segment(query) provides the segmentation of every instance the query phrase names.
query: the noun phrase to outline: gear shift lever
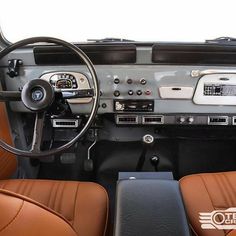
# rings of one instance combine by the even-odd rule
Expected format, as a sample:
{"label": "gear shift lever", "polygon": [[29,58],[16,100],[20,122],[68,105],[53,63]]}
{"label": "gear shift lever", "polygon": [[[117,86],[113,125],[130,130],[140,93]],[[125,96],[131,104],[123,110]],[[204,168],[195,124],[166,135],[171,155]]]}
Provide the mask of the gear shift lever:
{"label": "gear shift lever", "polygon": [[145,160],[148,147],[152,146],[152,145],[154,142],[154,137],[152,135],[148,134],[147,134],[142,137],[142,141],[143,147],[142,152],[140,156],[136,167],[136,171],[141,171],[143,167]]}

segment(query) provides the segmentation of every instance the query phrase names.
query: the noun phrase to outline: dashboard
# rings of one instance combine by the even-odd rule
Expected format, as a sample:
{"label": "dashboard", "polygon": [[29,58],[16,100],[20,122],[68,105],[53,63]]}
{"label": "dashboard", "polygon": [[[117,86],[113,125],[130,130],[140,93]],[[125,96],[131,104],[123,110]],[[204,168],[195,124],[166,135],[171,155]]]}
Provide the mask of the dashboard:
{"label": "dashboard", "polygon": [[[112,114],[117,125],[222,125],[236,125],[236,67],[224,65],[218,66],[214,65],[177,65],[155,64],[151,63],[150,47],[143,47],[142,50],[137,48],[137,54],[142,55],[138,59],[138,63],[129,64],[95,65],[98,77],[100,89],[100,104],[97,115]],[[5,83],[8,90],[17,90],[22,87],[28,80],[39,78],[46,80],[50,83],[55,90],[65,93],[91,89],[93,85],[89,73],[85,66],[81,65],[36,65],[31,51],[27,51],[21,52],[21,58],[26,62],[20,71],[19,76],[14,78],[6,77]],[[73,114],[77,115],[89,113],[92,103],[92,98],[76,98],[67,100]],[[11,102],[10,106],[13,111],[22,112],[28,112],[21,102]],[[2,62],[7,64],[7,60],[16,57],[18,52],[12,54]],[[7,72],[7,68],[3,66],[0,75],[5,76]],[[146,62],[146,64],[142,63],[142,60]]]}

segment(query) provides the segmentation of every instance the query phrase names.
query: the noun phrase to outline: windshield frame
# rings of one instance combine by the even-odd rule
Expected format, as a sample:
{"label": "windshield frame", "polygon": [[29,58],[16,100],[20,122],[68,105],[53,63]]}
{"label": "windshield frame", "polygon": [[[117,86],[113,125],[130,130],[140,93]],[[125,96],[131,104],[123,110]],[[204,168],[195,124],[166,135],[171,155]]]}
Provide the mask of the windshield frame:
{"label": "windshield frame", "polygon": [[6,47],[10,45],[11,43],[11,42],[7,40],[2,31],[1,26],[0,27],[0,47],[1,49]]}

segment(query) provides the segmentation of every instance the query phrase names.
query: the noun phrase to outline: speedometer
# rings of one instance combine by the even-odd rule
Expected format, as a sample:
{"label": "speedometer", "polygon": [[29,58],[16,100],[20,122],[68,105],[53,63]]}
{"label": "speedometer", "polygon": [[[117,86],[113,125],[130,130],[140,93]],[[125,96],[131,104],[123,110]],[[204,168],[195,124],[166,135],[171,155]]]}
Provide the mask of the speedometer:
{"label": "speedometer", "polygon": [[50,79],[50,83],[54,88],[62,90],[65,89],[74,89],[78,88],[78,85],[76,80],[74,76],[70,74],[64,73],[57,73],[59,74],[54,74]]}

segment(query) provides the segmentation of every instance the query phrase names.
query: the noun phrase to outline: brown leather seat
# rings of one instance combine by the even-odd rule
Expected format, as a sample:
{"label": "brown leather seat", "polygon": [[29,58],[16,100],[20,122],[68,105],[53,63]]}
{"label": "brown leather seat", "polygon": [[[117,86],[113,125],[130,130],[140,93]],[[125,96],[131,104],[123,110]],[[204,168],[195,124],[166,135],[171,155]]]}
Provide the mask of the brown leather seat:
{"label": "brown leather seat", "polygon": [[63,216],[73,227],[79,236],[101,236],[105,235],[108,213],[108,199],[106,191],[98,184],[86,182],[64,181],[42,180],[0,180],[0,189],[4,189],[29,198],[49,208]]}
{"label": "brown leather seat", "polygon": [[229,208],[236,207],[236,172],[223,172],[221,173],[212,173],[191,175],[185,177],[180,180],[180,186],[182,194],[191,227],[196,235],[203,236],[224,236],[226,235],[231,236],[236,235],[236,230],[210,229],[202,229],[199,220],[199,213],[209,213],[215,210],[225,210]]}
{"label": "brown leather seat", "polygon": [[[103,187],[95,183],[66,181],[40,180],[12,180],[0,180],[0,235],[32,235],[58,235],[101,236],[105,236],[108,214],[108,199],[107,194]],[[0,149],[0,179],[5,179],[10,177],[16,169],[17,165],[17,161],[15,156]],[[6,142],[12,144],[11,132],[4,103],[0,103],[0,138]],[[28,202],[23,204],[28,208],[20,211],[21,219],[17,213],[14,218],[14,214],[9,216],[10,213],[16,211],[23,202]],[[8,234],[5,228],[12,229],[6,225],[8,220],[11,225],[14,229],[14,233],[12,233]],[[35,219],[40,219],[43,224],[35,224]],[[7,195],[1,191],[11,191],[12,196]],[[58,226],[58,232],[62,232],[59,234],[51,230]],[[27,226],[33,228],[32,232],[26,230]],[[37,229],[44,227],[48,233],[44,234],[44,229],[40,230]],[[15,208],[11,206],[10,202],[14,202]],[[21,201],[26,197],[30,198],[26,201]],[[32,225],[26,223],[31,220]],[[40,215],[45,216],[45,221]],[[64,222],[59,218],[65,218]],[[72,226],[73,230],[69,230]],[[22,219],[22,224],[19,223]],[[71,225],[68,228],[67,224]],[[9,213],[7,209],[9,206]],[[29,208],[31,211],[31,217]],[[17,221],[15,220],[17,215]],[[4,220],[6,216],[6,222]]]}
{"label": "brown leather seat", "polygon": [[46,207],[35,202],[22,196],[17,195],[13,193],[0,190],[0,207],[1,211],[0,218],[0,236],[9,236],[16,235],[29,236],[33,235],[37,236],[42,235],[72,236],[76,236],[77,234],[69,223],[61,216],[57,214],[51,210],[46,208]]}

